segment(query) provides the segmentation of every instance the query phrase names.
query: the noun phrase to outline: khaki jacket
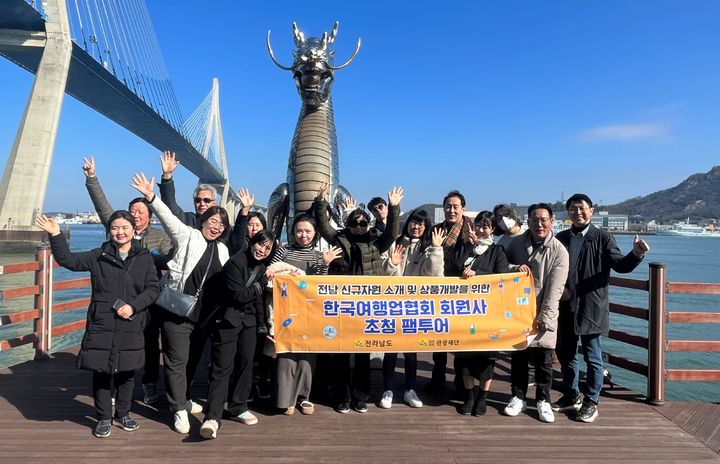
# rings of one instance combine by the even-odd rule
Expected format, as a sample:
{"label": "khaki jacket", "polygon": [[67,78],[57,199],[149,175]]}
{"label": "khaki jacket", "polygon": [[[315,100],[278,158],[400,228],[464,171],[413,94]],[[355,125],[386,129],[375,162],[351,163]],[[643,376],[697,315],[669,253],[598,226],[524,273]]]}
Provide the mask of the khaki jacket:
{"label": "khaki jacket", "polygon": [[530,346],[533,347],[556,348],[559,304],[566,283],[569,267],[569,256],[567,250],[551,233],[540,246],[533,252],[531,231],[527,231],[510,242],[507,251],[507,255],[511,271],[517,271],[520,265],[527,264],[530,268],[533,275],[537,306],[537,313],[536,320],[548,324],[552,330],[540,332]]}

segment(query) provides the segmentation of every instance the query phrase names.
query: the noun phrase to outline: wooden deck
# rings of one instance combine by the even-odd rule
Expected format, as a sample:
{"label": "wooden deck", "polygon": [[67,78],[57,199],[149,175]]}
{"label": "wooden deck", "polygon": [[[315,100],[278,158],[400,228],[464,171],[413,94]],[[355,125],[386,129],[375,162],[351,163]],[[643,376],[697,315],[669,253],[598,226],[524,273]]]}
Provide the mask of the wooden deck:
{"label": "wooden deck", "polygon": [[[94,462],[121,459],[125,462],[264,462],[281,463],[320,462],[365,463],[380,462],[445,463],[510,462],[514,463],[625,462],[718,462],[720,407],[714,404],[676,403],[660,408],[648,407],[637,394],[621,389],[608,390],[602,399],[599,418],[592,424],[580,424],[559,413],[554,424],[539,423],[533,408],[515,419],[499,414],[509,397],[507,363],[499,366],[489,401],[488,415],[480,418],[458,415],[455,411],[456,400],[436,401],[421,394],[427,406],[416,410],[397,402],[389,411],[371,405],[368,413],[336,414],[329,405],[318,404],[315,416],[279,415],[268,405],[252,403],[261,423],[251,428],[225,419],[216,440],[203,441],[197,432],[202,416],[191,419],[192,431],[189,436],[176,434],[169,426],[170,415],[163,399],[158,408],[143,405],[139,385],[131,414],[142,424],[140,430],[130,434],[114,426],[111,437],[101,440],[91,436],[91,427],[95,424],[90,387],[90,374],[74,368],[75,354],[58,352],[52,358],[30,362],[0,371],[0,456],[3,463],[28,462]],[[421,355],[420,390],[426,381],[430,366],[427,355]],[[198,382],[193,393],[201,396],[208,383]],[[374,400],[380,395],[375,389]]]}

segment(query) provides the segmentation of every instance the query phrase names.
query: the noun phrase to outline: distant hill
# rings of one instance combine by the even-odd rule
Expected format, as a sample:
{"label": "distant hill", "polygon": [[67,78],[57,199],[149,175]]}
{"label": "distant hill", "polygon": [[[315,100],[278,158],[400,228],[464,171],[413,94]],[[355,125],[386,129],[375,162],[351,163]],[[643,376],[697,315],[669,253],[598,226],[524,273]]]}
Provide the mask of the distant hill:
{"label": "distant hill", "polygon": [[716,166],[706,173],[693,174],[677,186],[650,194],[646,196],[630,199],[620,203],[603,208],[613,213],[628,214],[638,214],[650,219],[654,218],[659,221],[666,222],[688,218],[694,221],[720,218],[720,166]]}

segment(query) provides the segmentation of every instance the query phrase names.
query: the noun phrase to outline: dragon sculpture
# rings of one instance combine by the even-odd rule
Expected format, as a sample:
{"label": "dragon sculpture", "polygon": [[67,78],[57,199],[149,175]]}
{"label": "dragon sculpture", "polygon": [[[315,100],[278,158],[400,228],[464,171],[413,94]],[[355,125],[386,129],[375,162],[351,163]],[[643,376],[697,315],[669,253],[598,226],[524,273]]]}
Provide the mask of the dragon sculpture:
{"label": "dragon sculpture", "polygon": [[268,227],[279,237],[286,223],[288,228],[288,239],[292,240],[290,229],[294,215],[310,210],[318,190],[324,182],[329,184],[329,200],[331,216],[337,224],[341,224],[342,207],[349,197],[348,191],[339,184],[339,160],[331,94],[334,71],[344,68],[350,64],[358,53],[361,43],[359,38],[354,53],[346,62],[339,66],[334,66],[334,51],[330,49],[336,38],[339,23],[335,22],[331,33],[324,32],[321,38],[313,37],[306,38],[293,21],[292,25],[295,47],[293,64],[289,67],[280,64],[275,57],[270,42],[270,30],[267,34],[267,47],[271,60],[281,69],[292,72],[302,105],[290,150],[286,182],[280,185],[273,191],[268,204]]}

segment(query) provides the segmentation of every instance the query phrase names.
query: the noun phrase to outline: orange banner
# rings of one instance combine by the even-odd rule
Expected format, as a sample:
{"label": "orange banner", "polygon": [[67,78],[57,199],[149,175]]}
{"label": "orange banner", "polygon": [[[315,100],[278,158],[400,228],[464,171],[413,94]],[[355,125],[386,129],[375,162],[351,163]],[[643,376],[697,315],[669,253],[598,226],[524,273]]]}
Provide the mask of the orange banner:
{"label": "orange banner", "polygon": [[537,312],[532,278],[522,273],[477,276],[466,280],[457,278],[338,276],[275,276],[273,286],[275,340],[277,352],[316,352],[337,353],[370,352],[467,351],[504,351],[525,349],[533,337],[532,324]]}

